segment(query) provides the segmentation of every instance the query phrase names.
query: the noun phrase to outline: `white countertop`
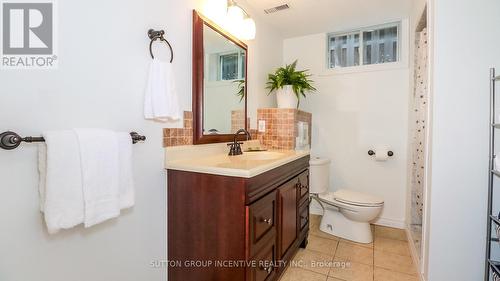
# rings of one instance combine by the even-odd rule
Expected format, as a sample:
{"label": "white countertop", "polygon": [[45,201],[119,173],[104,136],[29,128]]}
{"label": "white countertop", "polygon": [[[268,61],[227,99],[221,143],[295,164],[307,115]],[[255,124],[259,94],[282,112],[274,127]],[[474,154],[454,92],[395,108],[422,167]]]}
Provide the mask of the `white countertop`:
{"label": "white countertop", "polygon": [[211,174],[238,177],[250,178],[268,171],[303,157],[309,155],[309,151],[297,151],[293,150],[279,151],[249,152],[244,152],[243,155],[233,156],[228,156],[227,152],[228,150],[226,144],[212,144],[210,145],[202,145],[175,147],[167,148],[165,165],[167,170],[168,169]]}

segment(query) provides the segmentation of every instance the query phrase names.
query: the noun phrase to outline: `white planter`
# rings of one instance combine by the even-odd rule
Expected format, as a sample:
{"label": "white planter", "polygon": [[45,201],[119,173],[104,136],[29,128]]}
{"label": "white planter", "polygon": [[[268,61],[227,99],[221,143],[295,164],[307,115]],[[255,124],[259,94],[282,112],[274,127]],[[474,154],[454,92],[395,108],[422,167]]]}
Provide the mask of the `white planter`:
{"label": "white planter", "polygon": [[293,91],[293,89],[291,85],[286,85],[282,88],[276,91],[277,103],[278,108],[297,108],[298,100],[298,99],[296,95]]}

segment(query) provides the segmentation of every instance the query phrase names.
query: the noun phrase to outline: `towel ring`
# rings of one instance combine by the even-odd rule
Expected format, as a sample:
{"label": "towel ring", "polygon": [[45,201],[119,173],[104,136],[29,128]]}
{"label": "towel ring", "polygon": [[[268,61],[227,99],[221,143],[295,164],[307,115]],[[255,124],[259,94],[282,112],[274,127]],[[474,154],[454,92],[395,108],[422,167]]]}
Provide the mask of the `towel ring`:
{"label": "towel ring", "polygon": [[158,38],[160,41],[164,41],[168,46],[170,50],[171,56],[170,63],[174,62],[173,61],[174,56],[173,49],[171,45],[164,37],[165,32],[162,30],[156,31],[152,29],[149,29],[148,32],[148,36],[151,40],[149,45],[149,49],[152,60],[154,57],[152,49],[153,42],[157,40]]}

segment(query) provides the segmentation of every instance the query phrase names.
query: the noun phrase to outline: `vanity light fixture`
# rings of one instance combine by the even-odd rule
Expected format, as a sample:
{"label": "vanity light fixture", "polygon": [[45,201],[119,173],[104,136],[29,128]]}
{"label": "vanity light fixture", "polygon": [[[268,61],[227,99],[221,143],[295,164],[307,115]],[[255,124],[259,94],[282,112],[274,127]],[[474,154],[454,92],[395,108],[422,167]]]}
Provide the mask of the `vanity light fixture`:
{"label": "vanity light fixture", "polygon": [[203,7],[203,13],[209,18],[216,23],[221,26],[225,26],[226,24],[227,12],[228,8],[228,4],[227,0],[212,0],[208,1],[205,1],[205,3]]}
{"label": "vanity light fixture", "polygon": [[243,40],[251,40],[255,39],[256,31],[255,21],[251,17],[242,7],[238,5],[236,1],[232,0],[227,0],[227,20],[226,25],[230,32],[234,35]]}

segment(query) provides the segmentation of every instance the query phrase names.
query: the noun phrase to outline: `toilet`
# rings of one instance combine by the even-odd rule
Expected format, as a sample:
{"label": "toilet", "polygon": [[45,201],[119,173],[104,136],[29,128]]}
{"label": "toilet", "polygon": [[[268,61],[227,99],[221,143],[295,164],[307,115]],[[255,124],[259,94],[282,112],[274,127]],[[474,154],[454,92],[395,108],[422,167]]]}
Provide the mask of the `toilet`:
{"label": "toilet", "polygon": [[369,222],[375,219],[380,213],[383,207],[384,203],[383,199],[373,195],[363,193],[345,189],[341,189],[334,192],[329,192],[329,168],[331,160],[323,158],[314,158],[310,160],[310,191],[312,199],[317,200],[323,208],[324,211],[320,226],[320,230],[326,233],[349,240],[360,243],[370,243],[374,241]]}

